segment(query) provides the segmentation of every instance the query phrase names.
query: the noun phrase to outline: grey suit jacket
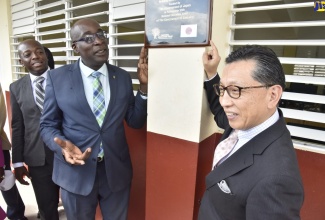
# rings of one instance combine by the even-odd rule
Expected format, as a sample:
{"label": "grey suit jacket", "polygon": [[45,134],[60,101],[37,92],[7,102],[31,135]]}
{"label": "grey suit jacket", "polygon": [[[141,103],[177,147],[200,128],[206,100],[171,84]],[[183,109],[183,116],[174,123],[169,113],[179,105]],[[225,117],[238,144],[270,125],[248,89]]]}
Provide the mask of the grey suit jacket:
{"label": "grey suit jacket", "polygon": [[43,166],[45,163],[45,156],[44,143],[40,137],[39,126],[41,113],[35,103],[32,89],[30,76],[28,74],[22,78],[14,82],[10,86],[10,96],[12,115],[12,163],[20,162],[24,162],[30,166]]}
{"label": "grey suit jacket", "polygon": [[[132,175],[132,167],[124,129],[124,119],[129,126],[135,128],[139,128],[143,126],[146,120],[147,112],[147,101],[141,98],[139,94],[134,98],[131,78],[127,72],[115,66],[107,64],[109,75],[109,80],[111,96],[102,127],[99,126],[93,113],[86,99],[79,64],[80,60],[74,64],[68,65],[52,70],[48,74],[43,116],[42,116],[40,125],[42,138],[51,150],[55,152],[53,176],[53,181],[68,191],[77,194],[84,195],[88,195],[92,190],[96,174],[97,156],[99,151],[100,143],[102,143],[105,159],[106,174],[109,186],[112,191],[118,191],[130,186]],[[67,163],[63,157],[61,148],[53,141],[54,137],[58,137],[69,140],[81,149],[82,153],[88,147],[92,148],[91,156],[87,159],[85,165],[81,166],[73,166]]]}
{"label": "grey suit jacket", "polygon": [[[199,214],[199,220],[242,220],[246,219],[253,220],[272,220],[276,219],[287,220],[293,220],[300,219],[300,212],[303,202],[303,187],[295,152],[288,129],[286,127],[281,110],[279,110],[280,114],[280,119],[273,125],[256,136],[244,145],[226,160],[207,175],[206,180],[206,190],[202,199]],[[231,129],[211,85],[218,82],[219,76],[213,80],[205,84],[211,109],[214,114],[219,126],[225,129],[221,141],[229,136]],[[232,192],[230,193],[224,193],[217,184],[224,179]]]}

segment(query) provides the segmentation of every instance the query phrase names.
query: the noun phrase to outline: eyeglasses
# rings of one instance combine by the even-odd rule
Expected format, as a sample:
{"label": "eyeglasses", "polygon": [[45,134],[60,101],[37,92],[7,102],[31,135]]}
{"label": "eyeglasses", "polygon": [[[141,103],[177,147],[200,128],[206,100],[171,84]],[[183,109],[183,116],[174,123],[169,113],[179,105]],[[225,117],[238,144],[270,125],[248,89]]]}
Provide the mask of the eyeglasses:
{"label": "eyeglasses", "polygon": [[84,41],[88,44],[90,44],[94,42],[96,38],[96,35],[99,39],[104,40],[106,40],[108,35],[106,31],[100,31],[94,34],[88,34],[84,36],[85,37],[78,39],[80,40],[73,41],[73,43],[77,42]]}
{"label": "eyeglasses", "polygon": [[262,88],[267,88],[272,86],[274,85],[265,85],[257,86],[245,87],[241,87],[233,85],[230,85],[225,87],[218,84],[214,84],[213,86],[216,94],[221,97],[225,96],[224,95],[224,93],[226,90],[228,94],[231,98],[235,99],[238,99],[241,95],[241,90],[245,89]]}

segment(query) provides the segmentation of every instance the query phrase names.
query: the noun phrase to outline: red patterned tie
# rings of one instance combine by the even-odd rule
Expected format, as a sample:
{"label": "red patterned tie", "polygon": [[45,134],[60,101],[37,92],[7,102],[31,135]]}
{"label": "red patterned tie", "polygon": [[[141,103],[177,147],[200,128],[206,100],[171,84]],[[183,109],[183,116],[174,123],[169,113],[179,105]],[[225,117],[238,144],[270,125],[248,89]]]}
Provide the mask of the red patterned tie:
{"label": "red patterned tie", "polygon": [[238,132],[239,131],[235,130],[230,134],[230,136],[218,144],[215,150],[213,161],[213,168],[220,164],[219,162],[230,153],[233,148],[236,144],[238,140]]}

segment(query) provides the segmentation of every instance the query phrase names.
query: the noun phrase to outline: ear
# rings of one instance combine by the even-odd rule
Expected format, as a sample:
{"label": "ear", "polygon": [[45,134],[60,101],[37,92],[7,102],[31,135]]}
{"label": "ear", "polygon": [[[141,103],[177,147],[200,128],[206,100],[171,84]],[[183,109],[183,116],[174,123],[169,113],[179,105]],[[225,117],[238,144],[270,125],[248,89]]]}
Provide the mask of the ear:
{"label": "ear", "polygon": [[73,51],[78,54],[79,52],[77,45],[74,43],[73,42],[72,47]]}
{"label": "ear", "polygon": [[282,87],[279,85],[276,85],[269,87],[268,96],[268,106],[269,108],[273,108],[277,107],[278,104],[281,98],[283,91]]}
{"label": "ear", "polygon": [[19,63],[23,66],[21,67],[24,67],[24,65],[21,59],[19,59]]}

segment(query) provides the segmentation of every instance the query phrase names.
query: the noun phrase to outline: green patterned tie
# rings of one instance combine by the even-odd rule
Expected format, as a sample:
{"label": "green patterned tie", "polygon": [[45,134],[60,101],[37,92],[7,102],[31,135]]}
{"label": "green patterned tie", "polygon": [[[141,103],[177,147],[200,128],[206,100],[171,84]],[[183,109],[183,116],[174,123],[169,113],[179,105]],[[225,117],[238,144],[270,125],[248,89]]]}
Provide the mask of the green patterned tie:
{"label": "green patterned tie", "polygon": [[[100,127],[101,127],[106,113],[105,104],[105,99],[102,85],[100,79],[100,77],[101,73],[96,71],[91,74],[94,78],[92,83],[93,87],[93,112]],[[102,158],[103,160],[104,154],[102,147],[102,142],[100,145],[100,150],[98,154],[98,157],[101,162]]]}

